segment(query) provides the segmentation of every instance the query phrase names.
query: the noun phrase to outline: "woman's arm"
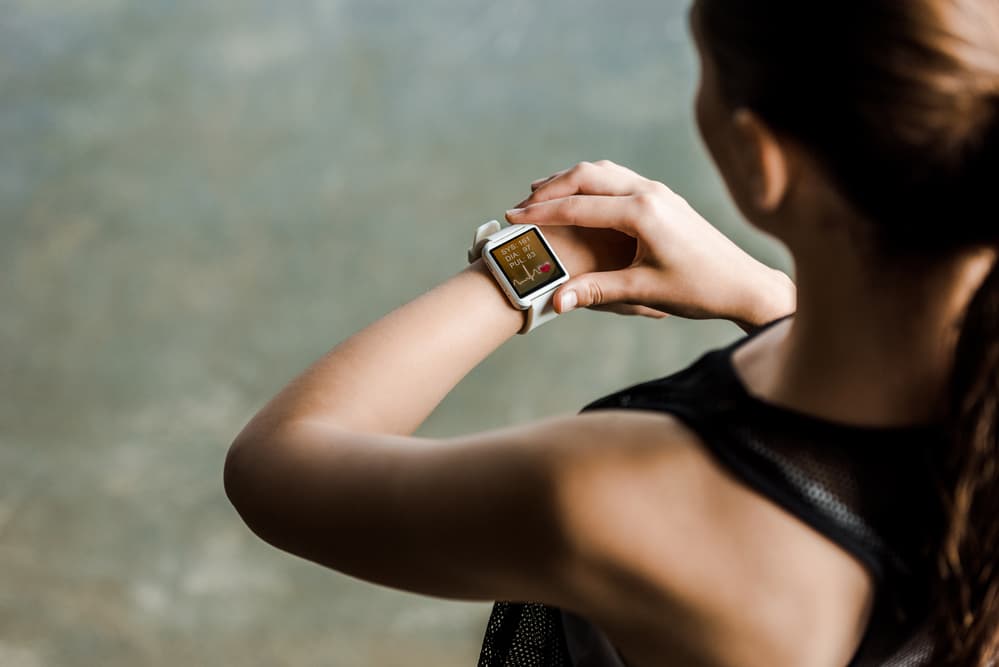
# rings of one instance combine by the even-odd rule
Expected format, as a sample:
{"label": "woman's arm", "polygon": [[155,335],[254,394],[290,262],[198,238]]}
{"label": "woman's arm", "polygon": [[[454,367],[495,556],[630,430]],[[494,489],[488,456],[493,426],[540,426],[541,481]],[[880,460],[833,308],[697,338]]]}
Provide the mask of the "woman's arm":
{"label": "woman's arm", "polygon": [[[340,343],[279,392],[244,428],[230,448],[225,467],[225,490],[245,521],[258,535],[275,546],[355,576],[399,588],[438,595],[487,599],[506,594],[553,595],[555,563],[561,560],[560,537],[551,497],[551,445],[579,434],[556,420],[538,430],[526,427],[447,440],[408,437],[465,374],[522,326],[524,315],[511,305],[480,261]],[[631,239],[609,231],[565,229],[548,236],[570,273],[624,266],[635,251]]]}
{"label": "woman's arm", "polygon": [[[608,307],[624,312],[661,316],[671,313],[694,318],[723,317],[747,330],[793,310],[794,285],[786,275],[761,264],[730,241],[665,186],[612,163],[583,163],[535,184],[531,196],[507,216],[514,222],[532,222],[546,226],[546,233],[573,277],[555,295],[560,313],[577,306]],[[236,442],[263,436],[277,425],[305,418],[328,421],[348,431],[411,434],[467,372],[518,330],[524,315],[510,304],[480,260],[441,285],[392,312],[334,348],[293,381],[253,418]]]}
{"label": "woman's arm", "polygon": [[[550,570],[565,552],[557,504],[551,501],[553,478],[564,466],[561,461],[594,435],[587,419],[571,418],[449,440],[407,438],[469,370],[519,329],[524,315],[511,306],[480,261],[344,341],[293,380],[250,421],[233,443],[225,466],[226,491],[251,528],[279,547],[343,571],[389,585],[436,594],[498,596],[501,592],[539,593],[559,580]],[[593,229],[550,227],[546,233],[571,275],[621,273],[635,264],[637,238],[612,228]],[[495,534],[514,530],[525,539],[512,545]],[[676,239],[695,244],[700,237],[696,234]]]}
{"label": "woman's arm", "polygon": [[[355,577],[409,591],[452,598],[541,601],[589,615],[635,647],[649,641],[653,656],[665,646],[678,655],[700,656],[716,664],[820,664],[813,659],[786,658],[853,622],[865,582],[855,562],[775,507],[719,471],[685,426],[666,415],[637,411],[604,411],[552,419],[454,438],[434,439],[408,437],[460,378],[521,326],[523,314],[513,308],[479,262],[339,344],[283,389],[246,426],[230,448],[225,470],[226,493],[252,530],[275,546]],[[572,275],[616,271],[634,266],[637,239],[612,229],[585,229],[551,226],[546,233]],[[746,619],[747,604],[763,598],[767,605]],[[724,286],[723,277],[708,275],[705,280]],[[634,313],[649,307],[631,299]],[[825,558],[820,578],[812,565]]]}
{"label": "woman's arm", "polygon": [[[340,343],[281,390],[250,422],[236,440],[236,451],[249,439],[258,440],[282,424],[303,419],[326,421],[348,431],[411,434],[464,375],[521,328],[525,314],[513,307],[480,259],[449,279],[387,315]],[[563,228],[549,230],[546,235],[571,275],[626,267],[634,254],[634,239],[613,230]],[[547,326],[563,326],[559,320]]]}
{"label": "woman's arm", "polygon": [[287,386],[258,413],[235,442],[238,450],[247,439],[258,439],[284,423],[300,420],[323,421],[348,431],[411,434],[465,374],[514,334],[523,324],[523,313],[512,306],[480,260],[431,290],[395,310],[333,348]]}
{"label": "woman's arm", "polygon": [[[595,436],[606,440],[606,422],[590,417],[566,417],[444,440],[408,437],[466,372],[522,327],[524,313],[514,309],[479,260],[439,286],[395,310],[332,349],[274,397],[244,428],[230,448],[225,467],[225,491],[250,528],[272,545],[337,570],[376,583],[425,594],[466,599],[531,599],[578,607],[569,545],[560,511],[558,474],[570,457]],[[548,236],[570,273],[624,265],[634,250],[628,238],[601,232],[557,230]]]}

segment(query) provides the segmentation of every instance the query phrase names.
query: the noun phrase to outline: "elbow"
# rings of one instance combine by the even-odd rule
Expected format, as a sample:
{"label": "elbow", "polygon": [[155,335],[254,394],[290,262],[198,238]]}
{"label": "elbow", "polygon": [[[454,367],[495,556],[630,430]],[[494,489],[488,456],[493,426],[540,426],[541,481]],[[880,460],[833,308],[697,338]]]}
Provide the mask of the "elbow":
{"label": "elbow", "polygon": [[[244,429],[231,444],[224,463],[223,482],[226,495],[243,522],[260,539],[278,549],[314,560],[312,551],[317,521],[317,504],[321,503],[331,484],[327,478],[317,481],[313,426],[294,421],[287,421],[276,425]],[[321,519],[327,524],[327,516]]]}
{"label": "elbow", "polygon": [[252,444],[244,432],[238,435],[229,448],[225,460],[223,472],[223,484],[226,495],[230,502],[240,515],[246,520],[245,510],[248,506],[248,500],[252,495],[251,462],[247,460],[252,458]]}
{"label": "elbow", "polygon": [[299,508],[296,490],[301,473],[296,464],[295,430],[286,428],[255,429],[247,427],[235,439],[230,446],[225,459],[223,474],[223,486],[228,499],[242,520],[257,537],[279,549],[290,550],[288,516],[294,516]]}
{"label": "elbow", "polygon": [[272,504],[267,501],[269,494],[267,487],[269,482],[266,472],[270,466],[266,459],[265,439],[244,429],[231,444],[226,455],[223,472],[223,483],[225,494],[236,511],[252,532],[269,543],[269,526],[268,507]]}

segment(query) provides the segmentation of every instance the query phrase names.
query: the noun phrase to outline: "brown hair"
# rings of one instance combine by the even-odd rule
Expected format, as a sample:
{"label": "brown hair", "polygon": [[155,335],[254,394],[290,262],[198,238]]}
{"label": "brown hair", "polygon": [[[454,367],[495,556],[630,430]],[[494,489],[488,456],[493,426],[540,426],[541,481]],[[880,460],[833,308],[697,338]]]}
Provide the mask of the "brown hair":
{"label": "brown hair", "polygon": [[[840,0],[836,2],[803,2],[799,0],[700,0],[696,8],[706,48],[718,70],[721,93],[729,107],[750,107],[773,128],[806,146],[840,192],[868,221],[875,251],[885,256],[929,258],[976,245],[999,243],[999,0]],[[951,379],[950,446],[940,478],[946,524],[935,538],[940,578],[935,582],[934,665],[981,667],[996,659],[999,639],[999,265],[998,261],[972,298],[964,315]]]}

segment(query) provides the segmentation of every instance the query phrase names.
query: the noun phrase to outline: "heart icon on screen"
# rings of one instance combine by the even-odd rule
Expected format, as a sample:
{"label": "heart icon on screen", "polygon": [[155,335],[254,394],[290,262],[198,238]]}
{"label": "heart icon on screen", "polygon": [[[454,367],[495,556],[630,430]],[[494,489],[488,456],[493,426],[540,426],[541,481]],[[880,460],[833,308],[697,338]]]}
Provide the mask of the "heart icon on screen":
{"label": "heart icon on screen", "polygon": [[548,273],[551,269],[551,264],[547,262],[539,266],[539,270],[543,273]]}

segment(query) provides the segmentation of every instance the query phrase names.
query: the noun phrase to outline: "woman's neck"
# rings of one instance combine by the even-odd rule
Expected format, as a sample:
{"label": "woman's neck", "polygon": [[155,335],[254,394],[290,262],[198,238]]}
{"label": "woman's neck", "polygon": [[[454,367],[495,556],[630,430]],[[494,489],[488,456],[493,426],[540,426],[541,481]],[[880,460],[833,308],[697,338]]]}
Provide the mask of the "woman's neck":
{"label": "woman's neck", "polygon": [[918,268],[888,267],[864,261],[855,250],[845,246],[840,253],[833,243],[796,253],[797,310],[793,318],[772,328],[738,350],[733,362],[751,392],[771,402],[836,421],[873,426],[900,426],[937,422],[945,414],[948,383],[963,310],[995,259],[992,249],[970,251]]}

